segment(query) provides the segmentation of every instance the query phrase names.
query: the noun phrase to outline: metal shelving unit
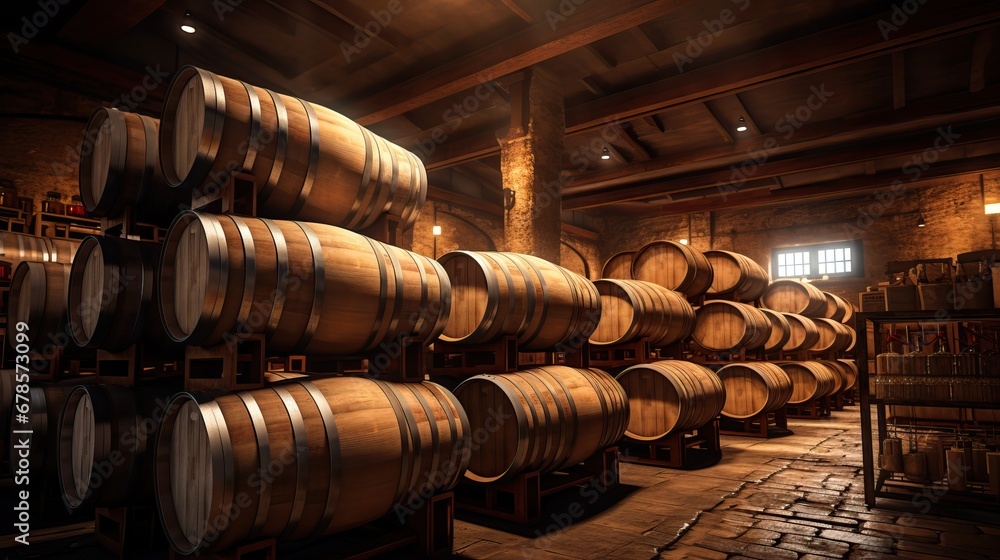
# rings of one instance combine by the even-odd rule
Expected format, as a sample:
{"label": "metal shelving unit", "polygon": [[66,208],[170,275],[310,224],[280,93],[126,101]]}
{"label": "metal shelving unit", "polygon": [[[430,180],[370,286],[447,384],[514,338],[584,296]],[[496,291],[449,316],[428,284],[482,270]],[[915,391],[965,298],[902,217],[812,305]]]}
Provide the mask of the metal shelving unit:
{"label": "metal shelving unit", "polygon": [[[930,407],[987,409],[1000,409],[1000,402],[974,402],[942,400],[896,399],[876,398],[871,395],[871,380],[873,372],[868,372],[869,357],[867,336],[859,336],[856,345],[856,362],[859,369],[860,414],[861,418],[865,503],[870,507],[875,507],[877,497],[910,500],[929,491],[940,501],[988,504],[997,504],[997,497],[977,492],[965,492],[948,490],[946,485],[932,483],[922,484],[891,479],[880,470],[876,477],[876,449],[872,440],[871,407],[876,408],[879,447],[877,451],[881,453],[881,444],[889,434],[886,410],[891,405]],[[858,333],[866,333],[870,322],[876,332],[874,358],[880,351],[879,325],[896,323],[936,324],[987,321],[1000,322],[1000,309],[978,309],[958,311],[919,311],[869,312],[857,314]],[[948,491],[942,494],[942,488]]]}

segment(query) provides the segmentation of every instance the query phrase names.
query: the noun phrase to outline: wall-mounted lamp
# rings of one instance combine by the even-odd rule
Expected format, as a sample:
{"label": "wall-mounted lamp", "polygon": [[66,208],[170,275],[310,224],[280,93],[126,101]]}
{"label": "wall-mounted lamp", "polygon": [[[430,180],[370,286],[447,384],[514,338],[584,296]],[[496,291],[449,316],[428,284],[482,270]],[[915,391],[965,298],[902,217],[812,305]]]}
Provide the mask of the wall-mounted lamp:
{"label": "wall-mounted lamp", "polygon": [[682,239],[679,239],[679,243],[683,245],[687,245],[688,243],[688,239],[684,238],[680,238]]}
{"label": "wall-mounted lamp", "polygon": [[192,34],[196,32],[196,28],[194,26],[194,22],[192,17],[190,11],[185,11],[184,16],[180,28],[184,33]]}
{"label": "wall-mounted lamp", "polygon": [[432,228],[432,234],[435,236],[440,236],[442,233],[442,229],[440,225],[434,225]]}
{"label": "wall-mounted lamp", "polygon": [[989,215],[994,214],[1000,214],[1000,203],[988,203],[984,205],[985,214]]}
{"label": "wall-mounted lamp", "polygon": [[603,160],[607,160],[611,159],[610,153],[608,148],[604,147],[602,152],[601,159]]}
{"label": "wall-mounted lamp", "polygon": [[738,125],[736,129],[739,132],[744,132],[748,130],[745,120],[743,116],[740,116],[738,121]]}
{"label": "wall-mounted lamp", "polygon": [[926,224],[925,220],[922,215],[920,217],[916,225],[917,225],[918,228],[922,228],[926,226]]}

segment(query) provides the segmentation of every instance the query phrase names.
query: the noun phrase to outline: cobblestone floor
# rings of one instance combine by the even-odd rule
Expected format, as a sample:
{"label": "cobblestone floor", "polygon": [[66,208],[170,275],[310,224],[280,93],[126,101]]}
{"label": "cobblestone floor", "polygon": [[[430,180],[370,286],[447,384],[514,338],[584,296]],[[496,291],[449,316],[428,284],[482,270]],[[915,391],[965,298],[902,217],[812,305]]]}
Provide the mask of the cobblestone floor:
{"label": "cobblestone floor", "polygon": [[591,493],[570,493],[546,504],[542,522],[537,527],[526,528],[475,518],[456,521],[455,557],[497,560],[519,558],[558,559],[622,558],[781,559],[861,558],[966,559],[1000,558],[1000,513],[981,510],[952,509],[927,513],[925,504],[879,500],[879,508],[870,510],[864,505],[859,421],[856,406],[822,420],[791,420],[788,425],[795,435],[767,440],[723,435],[723,461],[711,467],[691,472],[628,464],[622,465],[622,486],[591,502]]}

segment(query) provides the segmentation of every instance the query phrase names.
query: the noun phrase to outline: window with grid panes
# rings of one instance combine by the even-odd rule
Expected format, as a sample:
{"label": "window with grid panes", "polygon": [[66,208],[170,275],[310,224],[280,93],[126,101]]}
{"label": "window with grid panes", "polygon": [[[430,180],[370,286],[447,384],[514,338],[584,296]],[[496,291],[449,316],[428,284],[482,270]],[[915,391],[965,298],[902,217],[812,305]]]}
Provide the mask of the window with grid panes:
{"label": "window with grid panes", "polygon": [[826,276],[830,278],[841,277],[863,277],[862,245],[860,240],[776,248],[772,250],[772,277],[777,278],[819,278]]}

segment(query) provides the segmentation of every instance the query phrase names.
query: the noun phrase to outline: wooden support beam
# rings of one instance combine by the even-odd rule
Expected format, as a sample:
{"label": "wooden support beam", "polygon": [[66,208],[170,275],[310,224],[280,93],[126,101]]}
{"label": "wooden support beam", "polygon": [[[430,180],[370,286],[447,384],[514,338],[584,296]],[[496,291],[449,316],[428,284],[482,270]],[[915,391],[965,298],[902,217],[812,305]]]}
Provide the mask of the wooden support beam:
{"label": "wooden support beam", "polygon": [[623,124],[617,124],[611,125],[611,128],[616,134],[636,155],[636,160],[646,161],[650,160],[652,156],[647,148],[638,140],[632,127],[627,123]]}
{"label": "wooden support beam", "polygon": [[342,111],[363,125],[371,124],[474,87],[483,82],[523,69],[670,13],[686,5],[693,4],[695,0],[592,0],[576,7],[576,12],[554,26],[547,20],[539,20],[524,30],[456,60],[451,64],[438,67],[412,79],[369,96]]}
{"label": "wooden support beam", "polygon": [[118,0],[91,0],[82,4],[74,14],[58,32],[58,38],[74,44],[83,45],[100,44],[117,38],[143,20],[162,6],[166,0],[135,0],[124,2]]}
{"label": "wooden support beam", "polygon": [[561,231],[595,242],[599,240],[599,235],[597,232],[574,225],[563,222],[561,225]]}
{"label": "wooden support beam", "polygon": [[529,98],[532,71],[529,69],[516,74],[514,78],[507,81],[511,98],[510,103],[510,128],[509,133],[510,137],[522,136],[527,133],[530,119]]}
{"label": "wooden support beam", "polygon": [[1000,153],[986,156],[932,165],[917,181],[913,181],[914,177],[899,170],[868,176],[852,177],[775,191],[763,189],[728,194],[724,202],[718,197],[712,197],[653,206],[639,211],[624,211],[631,216],[644,215],[654,216],[679,215],[738,208],[786,203],[804,199],[831,198],[844,196],[859,195],[901,181],[908,189],[919,188],[942,178],[968,176],[972,178],[982,171],[1000,169]]}
{"label": "wooden support beam", "polygon": [[[368,9],[359,7],[349,0],[311,0],[318,6],[339,18],[371,39],[398,50],[409,46],[413,43],[393,26],[391,21],[387,24],[376,21],[375,17]],[[401,2],[399,5],[406,9],[406,3]],[[379,25],[369,25],[373,22]]]}
{"label": "wooden support beam", "polygon": [[598,65],[603,70],[611,70],[617,66],[616,62],[606,56],[593,44],[589,44],[578,50],[584,53]]}
{"label": "wooden support beam", "polygon": [[891,57],[892,61],[892,67],[893,109],[900,109],[906,105],[905,72],[905,51],[898,51],[892,53]]}
{"label": "wooden support beam", "polygon": [[[732,167],[723,167],[704,172],[675,176],[663,180],[597,190],[580,187],[574,182],[563,191],[563,207],[569,211],[635,200],[641,200],[702,189],[730,192],[751,182],[866,161],[865,175],[876,175],[874,159],[888,160],[912,154],[920,154],[934,145],[935,138],[926,132],[903,138],[893,136],[892,141],[880,139],[835,150],[816,152],[796,157],[776,158],[755,165],[753,174],[740,175],[734,172]],[[954,127],[954,132],[960,135],[947,152],[949,157],[961,157],[965,155],[979,155],[979,152],[999,151],[1000,121],[990,121],[982,124]]]}
{"label": "wooden support beam", "polygon": [[655,54],[660,51],[660,48],[654,43],[646,32],[641,27],[637,26],[628,30],[629,34],[641,52],[645,55]]}
{"label": "wooden support beam", "polygon": [[734,139],[728,128],[724,125],[705,103],[699,103],[695,105],[704,113],[705,117],[722,137],[725,143],[730,144],[734,143]]}
{"label": "wooden support beam", "polygon": [[986,31],[982,31],[977,34],[973,47],[971,64],[970,85],[970,92],[976,93],[984,89],[986,81],[986,63],[993,46],[993,33]]}
{"label": "wooden support beam", "polygon": [[892,16],[888,11],[868,18],[759,50],[702,68],[692,69],[682,75],[667,78],[567,109],[567,132],[579,132],[600,128],[610,119],[630,120],[668,108],[682,106],[797,77],[808,75],[911,47],[992,27],[1000,20],[1000,4],[983,0],[973,2],[928,4],[911,16],[907,24],[885,39],[877,22]]}
{"label": "wooden support beam", "polygon": [[498,0],[504,5],[527,23],[533,23],[534,19],[529,10],[517,0]]}
{"label": "wooden support beam", "polygon": [[655,115],[649,115],[642,117],[643,122],[659,131],[661,134],[666,132],[666,128],[662,120],[659,116],[654,114]]}
{"label": "wooden support beam", "polygon": [[608,150],[611,159],[621,164],[626,164],[630,163],[628,159],[611,143],[605,143],[604,145]]}
{"label": "wooden support beam", "polygon": [[499,144],[496,131],[490,131],[455,138],[445,143],[439,145],[435,144],[434,149],[430,152],[414,147],[402,146],[414,151],[424,162],[427,170],[445,168],[463,162],[479,159],[499,153]]}
{"label": "wooden support beam", "polygon": [[338,45],[342,43],[353,45],[356,36],[355,31],[350,25],[334,15],[318,6],[309,0],[265,0],[267,5],[279,11],[319,33]]}
{"label": "wooden support beam", "polygon": [[1000,117],[1000,86],[992,86],[977,94],[963,93],[947,95],[913,102],[903,109],[891,112],[881,111],[859,114],[803,126],[788,138],[784,130],[738,140],[732,144],[709,149],[674,153],[650,160],[613,169],[573,173],[573,187],[611,187],[625,183],[661,178],[676,174],[738,164],[747,159],[747,153],[767,152],[770,159],[808,150],[825,149],[846,143],[863,141],[895,134],[906,134],[945,126]]}
{"label": "wooden support beam", "polygon": [[606,93],[603,88],[599,85],[593,76],[588,76],[580,79],[580,82],[592,93],[599,96],[605,95]]}

